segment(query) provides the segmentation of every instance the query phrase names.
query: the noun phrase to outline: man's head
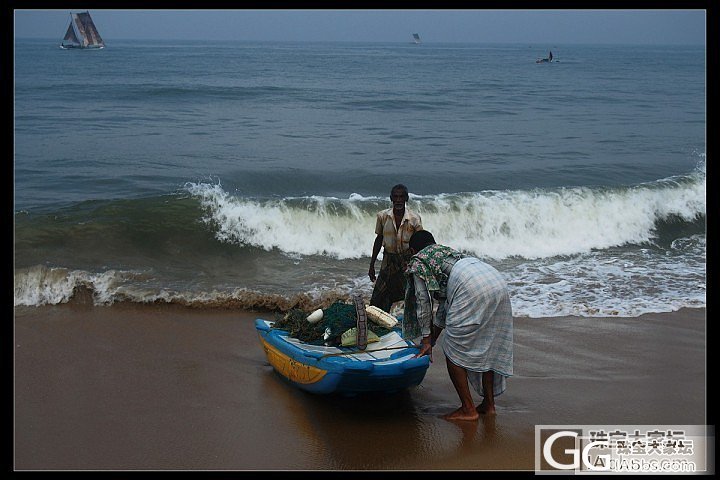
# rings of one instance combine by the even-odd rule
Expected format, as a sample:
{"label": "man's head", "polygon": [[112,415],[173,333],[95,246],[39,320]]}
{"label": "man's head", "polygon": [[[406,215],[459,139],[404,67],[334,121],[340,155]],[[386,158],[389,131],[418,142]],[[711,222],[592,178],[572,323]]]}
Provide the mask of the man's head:
{"label": "man's head", "polygon": [[407,187],[402,184],[398,184],[393,186],[391,190],[390,197],[393,207],[396,212],[404,212],[405,207],[405,203],[409,200],[409,196]]}
{"label": "man's head", "polygon": [[409,241],[409,246],[410,250],[413,255],[420,251],[424,248],[430,245],[437,244],[433,236],[429,231],[425,230],[421,230],[413,233]]}

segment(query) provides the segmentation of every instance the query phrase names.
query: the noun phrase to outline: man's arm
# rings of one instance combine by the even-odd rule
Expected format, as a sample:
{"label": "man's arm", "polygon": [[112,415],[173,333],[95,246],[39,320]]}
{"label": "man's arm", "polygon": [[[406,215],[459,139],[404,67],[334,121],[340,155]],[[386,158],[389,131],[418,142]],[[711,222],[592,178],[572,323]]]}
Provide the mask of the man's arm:
{"label": "man's arm", "polygon": [[447,311],[446,307],[446,303],[444,299],[440,299],[438,303],[438,307],[435,316],[435,318],[431,326],[431,345],[434,346],[440,334],[445,326],[445,322]]}
{"label": "man's arm", "polygon": [[431,327],[433,324],[433,301],[425,282],[422,278],[417,275],[412,275],[410,281],[414,282],[415,295],[416,299],[416,316],[421,329],[421,333],[423,337],[430,337],[432,332]]}
{"label": "man's arm", "polygon": [[420,350],[416,357],[420,357],[426,355],[430,355],[430,361],[432,361],[432,348],[439,332],[434,336],[436,328],[433,322],[433,305],[432,298],[428,290],[424,281],[417,275],[412,275],[410,281],[414,282],[416,301],[416,316],[421,329],[422,338],[420,344]]}
{"label": "man's arm", "polygon": [[368,273],[369,277],[372,282],[375,282],[376,278],[374,265],[377,258],[379,254],[383,242],[383,238],[384,238],[382,234],[378,234],[374,242],[373,247],[369,270]]}

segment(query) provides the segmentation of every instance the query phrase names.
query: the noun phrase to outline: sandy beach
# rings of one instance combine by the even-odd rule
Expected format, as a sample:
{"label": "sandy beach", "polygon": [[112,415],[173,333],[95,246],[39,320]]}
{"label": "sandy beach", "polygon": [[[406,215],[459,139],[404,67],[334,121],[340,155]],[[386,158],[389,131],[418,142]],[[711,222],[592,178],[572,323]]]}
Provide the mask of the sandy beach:
{"label": "sandy beach", "polygon": [[129,304],[99,307],[80,302],[64,305],[14,308],[14,470],[534,470],[534,428],[536,424],[628,424],[693,425],[706,423],[706,309],[688,309],[666,314],[649,314],[634,318],[515,318],[514,376],[508,380],[508,391],[497,398],[498,415],[463,424],[449,423],[438,416],[459,406],[439,348],[421,386],[398,394],[345,397],[309,395],[285,383],[270,367],[259,344],[253,322],[256,317],[273,319],[272,313]]}

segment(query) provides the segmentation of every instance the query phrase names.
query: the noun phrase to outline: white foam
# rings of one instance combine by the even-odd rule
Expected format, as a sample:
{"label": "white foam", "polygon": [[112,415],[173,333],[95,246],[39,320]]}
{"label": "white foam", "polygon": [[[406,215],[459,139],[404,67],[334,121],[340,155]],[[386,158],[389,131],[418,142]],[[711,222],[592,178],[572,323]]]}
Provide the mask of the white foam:
{"label": "white foam", "polygon": [[301,203],[288,199],[262,201],[233,197],[223,190],[220,185],[198,184],[189,184],[188,189],[192,194],[198,196],[209,214],[205,221],[217,227],[216,238],[224,242],[253,246],[267,250],[277,249],[290,254],[315,255],[325,255],[337,258],[359,258],[366,255],[371,246],[372,239],[368,241],[368,235],[373,236],[375,219],[361,210],[361,203],[366,200],[357,195],[345,200],[316,196],[308,197]]}
{"label": "white foam", "polygon": [[[480,257],[499,259],[514,257],[533,259],[576,254],[628,244],[642,244],[655,238],[657,222],[675,216],[689,222],[705,213],[705,167],[688,176],[665,179],[651,183],[615,189],[579,187],[525,191],[493,191],[411,197],[409,207],[421,214],[424,227],[433,233],[437,241]],[[188,191],[199,199],[206,212],[205,220],[216,229],[215,235],[219,241],[253,246],[267,250],[277,249],[288,254],[323,255],[341,259],[368,257],[374,237],[375,213],[384,203],[354,194],[347,199],[314,196],[310,197],[260,200],[230,195],[218,184],[187,184]]]}
{"label": "white foam", "polygon": [[[705,167],[690,175],[619,189],[585,188],[506,192],[482,192],[411,197],[411,208],[421,212],[425,227],[434,233],[438,242],[462,249],[498,266],[509,284],[515,316],[539,317],[562,315],[601,316],[629,316],[705,306],[706,285],[705,235],[698,234],[675,239],[665,251],[650,247],[659,221],[679,218],[689,222],[705,214]],[[353,194],[347,199],[320,197],[262,200],[243,198],[225,192],[219,184],[187,184],[187,190],[201,202],[208,223],[219,241],[285,252],[292,268],[330,268],[331,276],[318,271],[308,273],[307,282],[270,286],[268,291],[224,290],[212,284],[174,285],[171,280],[153,278],[149,273],[112,270],[97,272],[39,266],[15,270],[14,302],[16,306],[66,303],[79,286],[92,292],[94,304],[104,305],[118,301],[149,302],[160,301],[185,304],[282,307],[293,304],[296,296],[308,301],[338,297],[357,290],[368,297],[373,289],[363,266],[343,259],[369,257],[374,235],[375,212],[386,202]],[[313,254],[334,257],[339,262],[312,259]],[[292,278],[307,278],[293,270]]]}
{"label": "white foam", "polygon": [[682,241],[684,248],[683,254],[656,255],[644,250],[633,252],[624,252],[614,257],[604,252],[593,252],[562,260],[549,259],[545,261],[525,262],[503,271],[510,287],[513,309],[515,316],[542,317],[569,315],[594,317],[599,316],[614,316],[633,317],[646,313],[675,311],[681,308],[697,308],[706,306],[705,236],[693,236]]}
{"label": "white foam", "polygon": [[99,273],[92,273],[80,270],[71,270],[64,268],[51,268],[43,266],[35,266],[30,268],[17,270],[14,276],[14,306],[24,305],[29,306],[49,305],[66,303],[73,297],[76,287],[84,287],[93,293],[93,301],[95,305],[111,304],[123,295],[123,284],[128,281],[139,276],[133,273],[110,270]]}
{"label": "white foam", "polygon": [[[644,313],[673,311],[684,308],[705,307],[706,285],[704,251],[705,237],[695,236],[677,241],[677,248],[683,247],[684,254],[661,256],[640,251],[624,252],[613,257],[604,252],[594,252],[563,259],[551,259],[519,262],[515,266],[504,264],[500,269],[509,286],[514,315],[534,318],[569,315],[591,317],[615,316],[634,317]],[[242,308],[253,308],[260,305],[270,308],[288,308],[294,304],[293,296],[304,297],[312,302],[344,297],[358,292],[369,298],[373,288],[366,275],[348,278],[346,282],[318,285],[293,293],[288,289],[278,292],[265,292],[239,288],[228,290],[173,290],[157,283],[144,274],[111,270],[101,273],[38,266],[17,271],[15,275],[15,306],[34,306],[65,303],[72,298],[76,287],[84,286],[92,293],[94,305],[106,305],[123,300],[141,303],[159,302]]]}

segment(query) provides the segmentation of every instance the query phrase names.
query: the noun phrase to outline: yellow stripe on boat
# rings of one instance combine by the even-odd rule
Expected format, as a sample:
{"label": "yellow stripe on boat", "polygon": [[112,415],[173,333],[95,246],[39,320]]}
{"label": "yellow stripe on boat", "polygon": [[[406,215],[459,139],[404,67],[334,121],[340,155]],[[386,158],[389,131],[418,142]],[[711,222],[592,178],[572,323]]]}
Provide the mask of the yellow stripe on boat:
{"label": "yellow stripe on boat", "polygon": [[264,339],[260,338],[263,348],[270,363],[282,375],[295,382],[303,384],[311,384],[319,381],[324,377],[327,371],[310,365],[304,364],[293,359],[280,351],[265,341]]}

